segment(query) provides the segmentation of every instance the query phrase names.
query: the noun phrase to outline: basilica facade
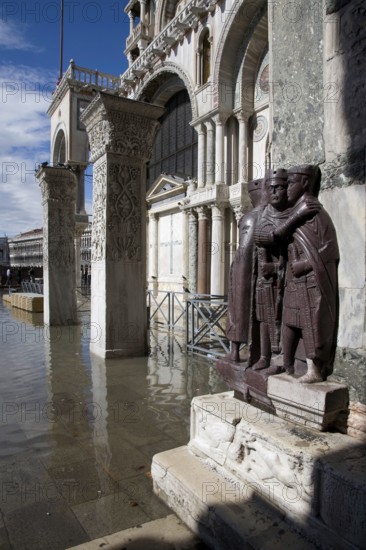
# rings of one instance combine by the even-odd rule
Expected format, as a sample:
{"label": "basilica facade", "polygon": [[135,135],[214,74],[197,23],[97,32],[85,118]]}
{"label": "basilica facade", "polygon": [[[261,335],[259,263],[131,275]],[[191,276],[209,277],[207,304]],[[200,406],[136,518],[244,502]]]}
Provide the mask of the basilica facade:
{"label": "basilica facade", "polygon": [[[266,168],[287,167],[303,164],[318,164],[322,172],[320,199],[334,221],[340,250],[339,283],[340,308],[337,358],[333,377],[349,385],[354,432],[363,431],[366,400],[364,365],[365,339],[365,274],[366,226],[364,96],[365,55],[363,49],[365,28],[361,23],[366,12],[365,0],[277,0],[130,0],[124,9],[131,23],[125,51],[130,66],[119,77],[79,67],[72,61],[55,92],[49,111],[51,119],[51,159],[54,164],[71,167],[76,183],[76,224],[81,235],[85,221],[83,174],[88,162],[94,162],[94,183],[92,249],[92,318],[105,328],[106,338],[99,351],[103,355],[121,352],[117,333],[107,329],[118,320],[117,303],[145,339],[146,332],[144,292],[146,284],[153,291],[187,289],[193,293],[224,296],[227,292],[229,267],[237,246],[237,222],[250,207],[247,188],[249,180],[263,177]],[[139,307],[132,298],[137,284],[142,288]],[[144,273],[143,280],[134,270],[134,261]],[[146,349],[135,345],[136,354]]]}

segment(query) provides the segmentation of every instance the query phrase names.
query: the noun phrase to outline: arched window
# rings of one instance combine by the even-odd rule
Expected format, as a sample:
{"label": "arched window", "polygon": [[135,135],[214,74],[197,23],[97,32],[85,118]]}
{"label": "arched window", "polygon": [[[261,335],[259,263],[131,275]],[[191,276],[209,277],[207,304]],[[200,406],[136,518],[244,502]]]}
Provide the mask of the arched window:
{"label": "arched window", "polygon": [[202,38],[201,45],[201,76],[201,80],[200,84],[202,85],[208,82],[210,76],[211,70],[211,41],[208,28],[204,33]]}
{"label": "arched window", "polygon": [[181,90],[170,98],[165,106],[166,111],[160,120],[161,126],[157,134],[154,142],[151,160],[148,164],[148,188],[152,185],[158,176],[162,173],[184,177],[195,177],[197,174],[197,133],[190,125],[192,118],[192,113],[189,96],[186,90]]}
{"label": "arched window", "polygon": [[65,135],[63,131],[64,130],[59,130],[56,137],[54,146],[53,157],[53,163],[56,164],[64,164],[66,160],[66,144]]}

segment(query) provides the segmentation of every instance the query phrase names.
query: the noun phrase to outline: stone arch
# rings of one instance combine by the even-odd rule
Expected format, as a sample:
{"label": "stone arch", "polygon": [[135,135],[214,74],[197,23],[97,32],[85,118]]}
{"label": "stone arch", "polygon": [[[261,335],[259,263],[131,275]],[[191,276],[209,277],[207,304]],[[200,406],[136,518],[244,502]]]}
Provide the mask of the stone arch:
{"label": "stone arch", "polygon": [[237,62],[238,57],[242,59],[253,34],[253,30],[267,13],[267,4],[266,0],[237,0],[228,14],[226,14],[226,19],[219,40],[214,64],[213,77],[213,81],[220,84],[215,95],[216,107],[220,106],[226,111],[231,111],[238,102],[235,96],[236,88],[236,83],[240,67]]}
{"label": "stone arch", "polygon": [[268,50],[268,18],[266,13],[261,16],[252,33],[248,42],[243,44],[244,53],[238,58],[241,60],[237,73],[235,92],[234,96],[235,100],[235,109],[240,109],[247,117],[251,116],[254,110],[255,92],[256,79],[261,62]]}
{"label": "stone arch", "polygon": [[68,156],[67,151],[68,151],[67,142],[67,136],[66,129],[62,123],[56,128],[52,145],[52,162],[54,165],[59,164],[64,164],[67,160]]}
{"label": "stone arch", "polygon": [[194,121],[198,116],[198,111],[196,99],[193,86],[189,77],[183,69],[174,63],[170,62],[164,62],[160,68],[156,70],[152,76],[144,83],[142,88],[139,91],[135,99],[142,100],[159,105],[163,105],[169,98],[169,94],[171,95],[180,89],[186,88],[190,99],[192,111],[192,117]]}
{"label": "stone arch", "polygon": [[164,27],[167,23],[169,21],[173,18],[176,12],[177,7],[179,3],[179,0],[162,0],[159,4],[157,10],[155,21],[157,26],[156,30],[156,34],[160,32]]}
{"label": "stone arch", "polygon": [[[197,82],[199,86],[203,85],[212,80],[213,58],[212,45],[213,39],[212,30],[210,25],[206,25],[201,28],[197,39],[196,74]],[[208,51],[204,52],[207,47]],[[205,54],[209,54],[208,55],[207,59]],[[207,68],[206,63],[209,63]]]}

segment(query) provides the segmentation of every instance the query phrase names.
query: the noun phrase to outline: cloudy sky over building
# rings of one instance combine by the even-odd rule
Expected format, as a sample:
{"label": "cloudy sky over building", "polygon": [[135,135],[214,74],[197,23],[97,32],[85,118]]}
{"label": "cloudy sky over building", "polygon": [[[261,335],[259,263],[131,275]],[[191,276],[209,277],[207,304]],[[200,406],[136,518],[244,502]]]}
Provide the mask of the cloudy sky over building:
{"label": "cloudy sky over building", "polygon": [[[6,234],[10,236],[42,225],[42,211],[40,190],[34,176],[36,167],[40,162],[49,161],[49,120],[46,112],[49,106],[59,73],[59,56],[61,0],[54,1],[42,0],[2,2],[0,22],[0,78],[1,100],[0,109],[1,131],[0,135],[1,189],[0,212],[0,235]],[[118,75],[126,69],[127,62],[123,53],[129,26],[127,15],[123,11],[126,1],[112,1],[64,0],[64,39],[63,70],[65,71],[71,58],[80,66]],[[87,211],[91,214],[91,178],[87,178],[86,201]]]}

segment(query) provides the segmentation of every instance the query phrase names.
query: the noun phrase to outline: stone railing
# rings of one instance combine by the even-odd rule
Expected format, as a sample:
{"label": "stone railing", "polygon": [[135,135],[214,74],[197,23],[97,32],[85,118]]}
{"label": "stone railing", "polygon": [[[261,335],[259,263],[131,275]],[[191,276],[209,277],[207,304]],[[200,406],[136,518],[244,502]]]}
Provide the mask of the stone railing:
{"label": "stone railing", "polygon": [[133,30],[131,34],[127,37],[126,42],[126,50],[128,50],[133,44],[137,39],[142,38],[146,39],[151,38],[149,31],[148,26],[140,22]]}
{"label": "stone railing", "polygon": [[154,39],[144,51],[121,76],[121,87],[124,88],[129,85],[134,83],[136,78],[142,76],[146,73],[157,58],[168,54],[174,44],[183,38],[184,34],[190,30],[196,28],[200,19],[206,14],[213,11],[218,0],[190,0],[182,9],[164,28]]}
{"label": "stone railing", "polygon": [[119,77],[106,73],[78,66],[77,66],[72,59],[68,68],[64,74],[62,79],[58,85],[57,90],[65,85],[67,81],[71,81],[86,85],[89,85],[99,89],[118,90],[120,86],[120,81]]}

